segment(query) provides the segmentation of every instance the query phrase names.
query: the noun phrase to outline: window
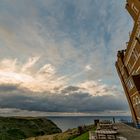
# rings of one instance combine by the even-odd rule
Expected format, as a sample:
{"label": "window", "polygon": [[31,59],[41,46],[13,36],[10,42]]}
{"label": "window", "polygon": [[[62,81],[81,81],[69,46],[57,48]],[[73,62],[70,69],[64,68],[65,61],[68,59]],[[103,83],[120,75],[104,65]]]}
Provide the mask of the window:
{"label": "window", "polygon": [[127,83],[127,86],[130,91],[134,86],[134,84],[132,80],[130,78]]}
{"label": "window", "polygon": [[139,10],[138,9],[134,4],[133,2],[131,6],[131,7],[135,13],[136,14],[138,14]]}
{"label": "window", "polygon": [[134,54],[138,59],[139,55],[137,48],[134,48],[133,53],[134,51]]}
{"label": "window", "polygon": [[136,104],[137,106],[140,102],[140,99],[137,95],[136,97]]}
{"label": "window", "polygon": [[133,97],[133,104],[134,106],[140,104],[140,98],[138,96],[134,96],[136,97]]}
{"label": "window", "polygon": [[137,60],[137,56],[135,55],[134,51],[133,51],[131,56],[133,61],[135,62]]}

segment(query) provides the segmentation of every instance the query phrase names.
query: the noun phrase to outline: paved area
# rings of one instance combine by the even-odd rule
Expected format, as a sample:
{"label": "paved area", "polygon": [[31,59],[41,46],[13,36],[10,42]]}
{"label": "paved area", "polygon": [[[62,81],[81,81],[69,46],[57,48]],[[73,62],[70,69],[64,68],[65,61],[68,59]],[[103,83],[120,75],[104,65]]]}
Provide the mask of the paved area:
{"label": "paved area", "polygon": [[120,135],[126,138],[128,139],[126,140],[140,140],[140,129],[138,129],[134,128],[122,123],[116,124],[117,128],[118,126],[118,131]]}

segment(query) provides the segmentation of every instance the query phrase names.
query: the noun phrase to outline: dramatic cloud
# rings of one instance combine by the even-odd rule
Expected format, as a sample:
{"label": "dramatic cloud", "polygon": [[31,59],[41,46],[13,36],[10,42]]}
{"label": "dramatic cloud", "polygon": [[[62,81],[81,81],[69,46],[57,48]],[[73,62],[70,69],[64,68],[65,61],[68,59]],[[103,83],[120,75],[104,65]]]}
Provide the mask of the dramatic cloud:
{"label": "dramatic cloud", "polygon": [[57,76],[55,73],[55,68],[50,64],[46,64],[43,66],[38,70],[35,69],[34,66],[38,59],[40,59],[37,57],[33,57],[35,58],[29,58],[29,59],[24,65],[20,64],[17,59],[13,60],[8,60],[8,59],[0,61],[1,66],[0,73],[0,85],[4,85],[9,84],[18,85],[18,88],[24,88],[29,90],[33,92],[38,92],[51,91],[57,88],[59,89],[60,87],[65,85],[65,83],[66,77],[62,76],[64,77]]}
{"label": "dramatic cloud", "polygon": [[107,1],[99,0],[62,0],[58,2],[57,0],[22,0],[0,0],[0,52],[0,107],[8,109],[26,110],[60,112],[99,112],[128,111],[128,107],[121,87],[116,72],[114,64],[116,59],[117,50],[120,49],[125,48],[125,43],[128,39],[128,33],[132,26],[132,21],[125,10],[125,0],[105,0]]}
{"label": "dramatic cloud", "polygon": [[128,113],[127,107],[126,100],[122,95],[119,90],[115,87],[110,87],[96,83],[92,81],[87,81],[89,82],[82,83],[78,86],[68,86],[58,90],[56,90],[52,93],[51,91],[41,92],[37,94],[36,92],[31,91],[22,89],[15,85],[2,85],[0,88],[0,105],[3,109],[6,108],[16,108],[22,110],[38,111],[45,112],[62,112],[60,113],[69,112],[74,112],[76,113],[81,112],[93,114],[98,114],[108,112],[113,112],[115,111],[123,115],[122,111],[126,113],[127,111]]}

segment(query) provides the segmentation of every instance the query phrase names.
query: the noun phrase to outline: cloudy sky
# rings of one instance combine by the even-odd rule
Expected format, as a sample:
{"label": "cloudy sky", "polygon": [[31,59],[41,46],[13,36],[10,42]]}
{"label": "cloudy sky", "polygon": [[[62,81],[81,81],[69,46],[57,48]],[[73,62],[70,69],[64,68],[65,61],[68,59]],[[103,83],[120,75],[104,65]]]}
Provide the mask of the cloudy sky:
{"label": "cloudy sky", "polygon": [[112,114],[125,114],[129,112],[128,104],[125,97],[114,65],[116,58],[117,50],[125,48],[125,42],[127,42],[129,38],[128,34],[132,29],[132,20],[131,18],[125,9],[125,0],[0,0],[0,115],[38,114],[69,114]]}

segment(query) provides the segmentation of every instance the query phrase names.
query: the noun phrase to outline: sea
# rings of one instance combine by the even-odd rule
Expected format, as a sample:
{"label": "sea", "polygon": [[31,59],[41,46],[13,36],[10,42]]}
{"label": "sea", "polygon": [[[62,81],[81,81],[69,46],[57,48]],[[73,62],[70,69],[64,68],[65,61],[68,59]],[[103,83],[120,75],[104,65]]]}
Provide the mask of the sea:
{"label": "sea", "polygon": [[47,117],[47,118],[53,121],[63,132],[69,129],[73,128],[77,128],[79,126],[94,124],[94,120],[98,120],[96,119],[103,120],[108,120],[113,121],[113,118],[115,118],[115,122],[121,122],[123,121],[128,122],[132,122],[132,120],[131,116],[51,116]]}

